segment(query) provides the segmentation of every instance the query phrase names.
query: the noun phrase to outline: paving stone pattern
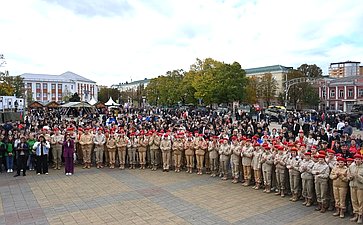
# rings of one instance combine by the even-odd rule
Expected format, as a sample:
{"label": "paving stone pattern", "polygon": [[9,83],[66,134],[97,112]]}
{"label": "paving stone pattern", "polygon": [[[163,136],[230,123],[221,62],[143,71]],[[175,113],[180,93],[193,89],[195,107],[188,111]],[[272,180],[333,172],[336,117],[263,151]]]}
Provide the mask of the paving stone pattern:
{"label": "paving stone pattern", "polygon": [[145,224],[216,224],[292,224],[296,225],[307,224],[350,224],[348,218],[344,219],[333,217],[331,212],[324,213],[315,212],[313,207],[308,208],[301,205],[301,202],[293,203],[288,201],[288,197],[284,198],[264,193],[260,190],[253,190],[249,187],[245,187],[205,175],[188,174],[184,172],[180,173],[144,170],[131,170],[105,169],[99,170],[94,168],[85,170],[77,166],[75,176],[65,176],[62,171],[50,170],[50,174],[37,176],[29,171],[27,176],[14,178],[11,174],[0,174],[0,224],[10,225],[15,224],[132,224]]}

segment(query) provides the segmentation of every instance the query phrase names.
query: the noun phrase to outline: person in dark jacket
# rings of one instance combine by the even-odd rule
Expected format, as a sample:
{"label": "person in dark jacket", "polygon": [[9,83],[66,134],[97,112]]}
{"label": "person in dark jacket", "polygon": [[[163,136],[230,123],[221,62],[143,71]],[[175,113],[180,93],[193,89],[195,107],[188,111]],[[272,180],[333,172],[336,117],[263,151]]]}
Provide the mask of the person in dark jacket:
{"label": "person in dark jacket", "polygon": [[13,176],[15,177],[20,176],[20,173],[22,169],[23,175],[24,176],[26,176],[26,166],[27,158],[29,154],[29,147],[24,136],[21,136],[20,138],[20,142],[15,149],[15,151],[17,162],[17,173]]}

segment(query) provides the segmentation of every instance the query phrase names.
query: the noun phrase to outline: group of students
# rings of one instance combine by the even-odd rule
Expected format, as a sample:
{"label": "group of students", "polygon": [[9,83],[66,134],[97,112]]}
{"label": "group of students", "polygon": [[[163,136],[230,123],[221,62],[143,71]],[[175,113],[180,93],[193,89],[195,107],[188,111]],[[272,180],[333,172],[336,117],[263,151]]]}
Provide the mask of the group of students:
{"label": "group of students", "polygon": [[[310,143],[301,130],[295,139],[288,139],[271,136],[266,132],[262,135],[245,136],[236,130],[229,134],[223,132],[218,135],[208,135],[197,132],[162,130],[125,130],[121,127],[86,127],[76,129],[72,126],[62,130],[56,127],[52,130],[43,128],[35,140],[33,134],[28,135],[18,135],[12,143],[12,134],[7,139],[2,137],[1,145],[7,153],[6,159],[13,153],[17,162],[17,172],[15,176],[19,176],[22,170],[25,177],[28,158],[35,157],[36,174],[48,174],[48,157],[51,150],[53,168],[59,170],[64,161],[66,175],[72,175],[74,171],[74,160],[77,156],[81,158],[84,164],[83,169],[91,168],[93,154],[95,158],[95,166],[100,169],[107,165],[112,169],[117,165],[120,169],[135,168],[157,170],[160,166],[166,173],[172,168],[177,172],[184,170],[191,174],[195,169],[197,174],[207,173],[214,177],[219,176],[223,180],[232,179],[232,183],[242,182],[243,187],[252,186],[257,190],[262,188],[266,194],[274,190],[276,195],[283,197],[287,194],[292,194],[290,201],[295,202],[303,198],[303,204],[308,207],[317,202],[316,209],[323,213],[329,208],[335,208],[334,216],[344,218],[348,205],[352,206],[354,216],[350,219],[361,225],[363,212],[363,176],[362,151],[359,147],[353,149],[344,142],[337,141],[330,144],[328,149],[328,142],[322,142],[317,145]],[[8,173],[12,164],[7,163]]]}

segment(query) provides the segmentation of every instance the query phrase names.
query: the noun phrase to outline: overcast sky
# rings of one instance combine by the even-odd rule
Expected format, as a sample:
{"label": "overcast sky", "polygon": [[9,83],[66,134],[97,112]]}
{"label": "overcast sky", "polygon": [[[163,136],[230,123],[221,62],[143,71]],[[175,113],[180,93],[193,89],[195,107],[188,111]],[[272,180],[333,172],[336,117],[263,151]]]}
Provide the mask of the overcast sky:
{"label": "overcast sky", "polygon": [[303,63],[316,64],[326,73],[330,63],[349,60],[356,61],[363,61],[363,5],[361,0],[307,0],[303,1],[285,0],[258,0],[254,1],[220,0],[2,0],[0,4],[0,54],[4,54],[7,64],[0,70],[8,70],[12,76],[25,73],[60,74],[68,70],[96,81],[98,84],[107,85],[133,80],[156,77],[174,69],[188,70],[190,65],[194,63],[196,58],[204,59],[208,57],[228,63],[239,62],[244,69],[279,64],[285,66],[297,67]]}

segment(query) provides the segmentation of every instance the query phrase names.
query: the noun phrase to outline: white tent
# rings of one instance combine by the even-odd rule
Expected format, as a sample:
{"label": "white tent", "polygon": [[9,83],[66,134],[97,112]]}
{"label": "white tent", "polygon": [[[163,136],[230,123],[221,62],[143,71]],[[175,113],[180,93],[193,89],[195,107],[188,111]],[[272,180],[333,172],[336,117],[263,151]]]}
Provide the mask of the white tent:
{"label": "white tent", "polygon": [[91,105],[95,105],[97,102],[93,96],[92,98],[88,103]]}
{"label": "white tent", "polygon": [[111,96],[109,99],[105,104],[107,106],[119,106],[119,104],[115,102],[114,101]]}

